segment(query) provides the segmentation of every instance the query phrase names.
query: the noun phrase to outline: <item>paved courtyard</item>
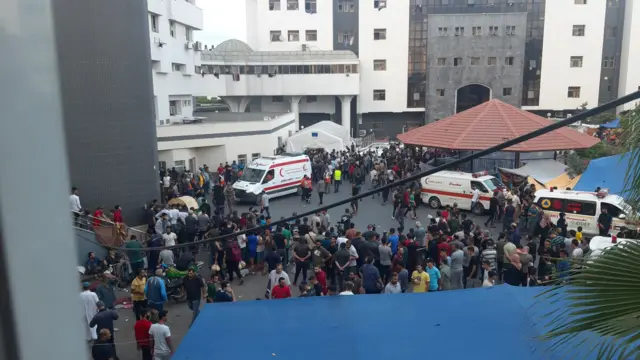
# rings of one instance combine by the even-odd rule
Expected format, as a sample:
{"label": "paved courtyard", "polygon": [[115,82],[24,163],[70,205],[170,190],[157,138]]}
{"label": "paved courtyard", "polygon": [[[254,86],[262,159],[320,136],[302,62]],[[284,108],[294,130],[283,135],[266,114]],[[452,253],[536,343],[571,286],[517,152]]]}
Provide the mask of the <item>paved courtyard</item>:
{"label": "paved courtyard", "polygon": [[[390,204],[382,206],[381,198],[377,196],[373,199],[369,198],[363,199],[360,203],[359,213],[353,220],[359,230],[366,229],[367,224],[376,224],[379,234],[391,228],[397,228],[398,223],[391,218],[392,208]],[[128,360],[141,359],[141,355],[137,352],[133,332],[133,326],[135,319],[132,310],[119,309],[120,318],[115,326],[120,329],[115,334],[118,355],[121,360]],[[170,303],[166,307],[169,311],[169,323],[172,333],[172,338],[175,345],[179,346],[181,340],[188,330],[191,318],[191,313],[185,303],[179,304]],[[311,204],[304,206],[296,196],[287,196],[271,200],[270,205],[271,214],[274,219],[278,219],[282,216],[289,216],[294,212],[301,213],[306,210],[316,208],[318,201],[316,193]],[[232,286],[239,301],[251,301],[257,298],[263,298],[266,287],[267,277],[256,275],[246,277],[243,285],[239,286],[235,280]],[[336,194],[326,194],[324,202],[328,204],[347,198],[350,193],[350,189],[347,185],[342,191]],[[427,214],[435,215],[435,210],[423,206],[417,211],[419,220],[424,224],[428,223]],[[329,210],[333,225],[344,211],[346,205]],[[407,219],[404,224],[407,230],[415,225],[415,221]],[[250,204],[237,204],[236,209],[246,211]],[[204,268],[201,274],[206,279],[209,275],[209,270]],[[479,218],[468,213],[471,219],[475,221]],[[297,289],[292,289],[295,297],[298,293]],[[497,230],[493,228],[494,236],[497,236]],[[204,257],[200,260],[206,261]]]}

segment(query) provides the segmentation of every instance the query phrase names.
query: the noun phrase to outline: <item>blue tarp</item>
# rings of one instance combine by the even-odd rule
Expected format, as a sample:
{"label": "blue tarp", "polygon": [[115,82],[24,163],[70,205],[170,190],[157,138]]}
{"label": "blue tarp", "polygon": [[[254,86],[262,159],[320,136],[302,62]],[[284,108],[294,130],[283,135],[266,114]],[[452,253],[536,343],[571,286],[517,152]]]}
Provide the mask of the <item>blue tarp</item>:
{"label": "blue tarp", "polygon": [[[522,360],[564,360],[570,358],[585,360],[595,359],[596,355],[586,356],[587,351],[597,338],[592,334],[580,336],[552,351],[549,343],[538,339],[550,325],[549,319],[542,316],[555,309],[569,309],[564,296],[556,296],[554,302],[534,296],[549,288],[541,287],[522,288],[502,285],[491,288],[484,288],[416,294],[338,296],[212,304],[206,304],[193,325],[182,341],[172,360],[227,359],[249,360],[260,359],[291,360],[364,359],[456,359],[493,360],[504,357]],[[586,344],[579,345],[582,340],[587,340]]]}
{"label": "blue tarp", "polygon": [[620,122],[619,118],[616,118],[616,119],[610,122],[600,125],[600,127],[609,129],[618,128],[620,127]]}
{"label": "blue tarp", "polygon": [[581,191],[594,191],[597,187],[609,189],[610,194],[623,195],[625,176],[629,167],[630,157],[629,153],[617,155],[591,160],[587,168],[574,188],[574,190]]}

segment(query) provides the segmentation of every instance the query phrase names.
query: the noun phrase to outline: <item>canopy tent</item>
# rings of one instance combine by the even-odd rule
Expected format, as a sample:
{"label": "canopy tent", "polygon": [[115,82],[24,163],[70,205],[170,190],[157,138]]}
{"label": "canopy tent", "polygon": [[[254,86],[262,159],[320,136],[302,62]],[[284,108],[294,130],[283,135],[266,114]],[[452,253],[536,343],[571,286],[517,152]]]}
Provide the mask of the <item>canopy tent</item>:
{"label": "canopy tent", "polygon": [[294,152],[302,152],[306,149],[322,148],[328,151],[336,150],[341,151],[348,147],[353,143],[349,135],[349,131],[342,126],[331,121],[322,121],[311,126],[299,131],[287,139],[287,151]]}
{"label": "canopy tent", "polygon": [[620,120],[621,119],[617,118],[616,119],[607,123],[600,125],[600,127],[608,129],[612,129],[619,128],[620,126]]}
{"label": "canopy tent", "polygon": [[[485,103],[443,119],[398,135],[397,138],[405,144],[437,148],[442,148],[456,150],[483,150],[504,142],[508,139],[512,139],[550,125],[555,122],[494,99]],[[583,134],[569,127],[564,127],[507,148],[505,151],[520,152],[550,151],[588,148],[598,143],[599,139]]]}
{"label": "canopy tent", "polygon": [[565,173],[566,165],[560,162],[553,160],[547,159],[545,160],[533,160],[528,162],[523,166],[517,169],[507,169],[501,168],[500,170],[513,173],[520,176],[531,176],[539,182],[543,184]]}
{"label": "canopy tent", "polygon": [[[493,339],[500,339],[500,354],[511,354],[521,360],[558,360],[570,357],[586,360],[596,359],[596,354],[586,354],[598,337],[588,333],[567,340],[554,348],[539,337],[552,327],[553,317],[544,317],[548,312],[568,308],[568,302],[562,294],[551,300],[534,297],[548,287],[515,287],[501,285],[496,287],[426,293],[411,293],[392,295],[370,295],[300,298],[270,301],[244,301],[232,303],[206,304],[174,354],[172,360],[205,359],[216,353],[216,358],[243,359],[316,360],[327,359],[422,359],[427,348],[429,358],[492,360],[496,358],[496,348],[487,345],[487,336],[470,336],[464,338],[464,347],[452,340],[452,334],[459,334],[461,324],[477,324]],[[424,314],[418,318],[411,316],[370,316],[386,309],[402,309],[403,314]],[[247,346],[247,338],[237,335],[246,332],[246,326],[253,323],[265,325],[254,327],[251,346]],[[481,311],[457,311],[466,308],[471,303],[477,308],[499,310],[492,317]],[[323,351],[312,351],[314,338],[319,341]],[[387,346],[381,346],[377,341],[392,340]],[[225,331],[219,332],[219,324],[225,324]],[[215,332],[217,341],[209,341]],[[451,311],[434,311],[445,308]]]}
{"label": "canopy tent", "polygon": [[591,160],[585,171],[573,190],[586,191],[594,191],[597,187],[609,189],[609,193],[624,196],[624,187],[625,175],[630,166],[631,156],[627,153]]}
{"label": "canopy tent", "polygon": [[193,197],[187,196],[184,196],[180,197],[171,199],[168,203],[170,205],[176,205],[185,206],[189,209],[199,209],[199,207],[198,203]]}

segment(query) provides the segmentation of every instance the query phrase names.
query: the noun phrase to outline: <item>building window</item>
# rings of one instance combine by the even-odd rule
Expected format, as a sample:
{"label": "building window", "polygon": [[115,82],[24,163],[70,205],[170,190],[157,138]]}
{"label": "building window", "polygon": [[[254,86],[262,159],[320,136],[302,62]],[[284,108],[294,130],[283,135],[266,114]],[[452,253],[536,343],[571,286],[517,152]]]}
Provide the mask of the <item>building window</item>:
{"label": "building window", "polygon": [[305,33],[305,37],[306,41],[317,41],[317,30],[306,30]]}
{"label": "building window", "polygon": [[338,4],[338,12],[355,12],[355,2],[353,1],[339,1]]}
{"label": "building window", "polygon": [[572,34],[572,36],[585,36],[585,25],[573,25]]}
{"label": "building window", "polygon": [[177,72],[181,71],[182,69],[182,65],[178,63],[172,63],[172,71]]}
{"label": "building window", "polygon": [[454,57],[453,62],[454,67],[458,67],[463,65],[463,58],[461,57]]}
{"label": "building window", "polygon": [[192,100],[183,100],[183,106],[192,106]]}
{"label": "building window", "polygon": [[487,65],[490,66],[496,66],[497,64],[497,58],[495,57],[488,57],[487,60]]}
{"label": "building window", "polygon": [[455,27],[454,32],[455,36],[464,36],[464,27]]}
{"label": "building window", "polygon": [[438,31],[439,36],[447,36],[448,34],[448,27],[440,27],[439,26]]}
{"label": "building window", "polygon": [[437,66],[446,66],[447,64],[447,58],[437,58]]}
{"label": "building window", "polygon": [[176,24],[172,21],[169,22],[170,26],[170,36],[175,38],[176,36]]}
{"label": "building window", "polygon": [[615,57],[607,56],[603,58],[603,68],[615,68],[615,63],[616,59]]}
{"label": "building window", "polygon": [[503,96],[511,96],[512,94],[512,88],[510,87],[506,87],[504,88],[503,89]]}
{"label": "building window", "polygon": [[157,33],[159,32],[158,27],[158,16],[156,15],[151,14],[150,16],[150,20],[151,28],[153,32]]}
{"label": "building window", "polygon": [[305,12],[308,13],[313,14],[317,13],[317,1],[315,0],[305,0]]}
{"label": "building window", "polygon": [[299,10],[299,1],[297,0],[287,0],[287,10]]}
{"label": "building window", "polygon": [[605,29],[605,37],[608,38],[613,38],[617,37],[618,29],[618,27],[616,26],[606,26]]}
{"label": "building window", "polygon": [[499,29],[498,31],[498,26],[489,26],[489,34],[490,36],[494,36],[498,35]]}
{"label": "building window", "polygon": [[568,92],[567,94],[568,98],[580,98],[580,87],[568,87]]}
{"label": "building window", "polygon": [[272,11],[277,11],[281,10],[281,0],[269,0],[269,10]]}
{"label": "building window", "polygon": [[473,26],[472,29],[472,35],[475,36],[481,36],[482,34],[482,27],[480,26]]}
{"label": "building window", "polygon": [[445,89],[436,89],[436,92],[437,96],[441,97],[445,96]]}
{"label": "building window", "polygon": [[270,41],[273,42],[278,42],[282,41],[282,32],[280,31],[270,31]]}
{"label": "building window", "polygon": [[505,65],[508,66],[513,66],[514,64],[514,57],[505,57]]}
{"label": "building window", "polygon": [[505,34],[511,36],[515,35],[516,31],[516,27],[514,26],[506,26],[505,30]]}
{"label": "building window", "polygon": [[480,66],[480,57],[471,57],[470,60],[470,65],[473,66]]}
{"label": "building window", "polygon": [[587,4],[587,0],[574,0],[574,4],[579,5],[585,5]]}
{"label": "building window", "polygon": [[527,91],[527,98],[530,99],[536,98],[535,97],[535,91],[531,90]]}
{"label": "building window", "polygon": [[194,73],[197,74],[202,74],[202,67],[200,66],[194,66]]}
{"label": "building window", "polygon": [[570,59],[570,67],[575,68],[581,68],[583,64],[583,56],[571,56]]}
{"label": "building window", "polygon": [[188,41],[192,41],[193,39],[193,29],[189,28],[190,27],[185,27],[185,39]]}
{"label": "building window", "polygon": [[272,96],[272,103],[280,103],[284,102],[284,100],[283,96]]}
{"label": "building window", "polygon": [[338,36],[338,42],[343,44],[346,46],[351,45],[354,39],[353,34],[349,33],[339,33]]}
{"label": "building window", "polygon": [[386,90],[373,90],[373,100],[376,101],[385,101],[386,99]]}
{"label": "building window", "polygon": [[297,30],[289,30],[288,33],[288,41],[291,42],[297,42],[300,40],[299,37],[299,31]]}
{"label": "building window", "polygon": [[242,164],[246,165],[247,159],[247,155],[245,154],[240,154],[237,156],[238,164]]}
{"label": "building window", "polygon": [[377,60],[374,60],[373,63],[374,71],[386,71],[386,67],[387,63],[385,59],[381,59]]}
{"label": "building window", "polygon": [[386,29],[374,29],[374,40],[386,40]]}
{"label": "building window", "polygon": [[170,101],[169,102],[170,112],[170,116],[175,116],[180,114],[179,103],[180,102],[176,100],[172,100]]}
{"label": "building window", "polygon": [[261,156],[261,154],[259,153],[252,153],[251,158],[252,156],[252,161],[254,161],[260,158]]}
{"label": "building window", "polygon": [[314,103],[318,101],[317,96],[306,96],[306,103]]}

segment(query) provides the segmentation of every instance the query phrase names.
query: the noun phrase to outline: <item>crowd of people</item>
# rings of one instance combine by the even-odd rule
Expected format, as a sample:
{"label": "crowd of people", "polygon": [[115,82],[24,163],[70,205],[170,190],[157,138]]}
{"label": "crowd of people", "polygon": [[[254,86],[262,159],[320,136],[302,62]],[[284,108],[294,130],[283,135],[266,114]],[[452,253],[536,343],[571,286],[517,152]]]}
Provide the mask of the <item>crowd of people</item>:
{"label": "crowd of people", "polygon": [[[360,202],[354,200],[335,223],[325,210],[287,223],[272,224],[268,196],[245,212],[239,212],[231,185],[241,168],[221,165],[223,176],[212,175],[204,165],[197,174],[175,176],[170,172],[161,175],[161,179],[170,178],[163,203],[182,193],[194,194],[199,206],[188,208],[186,204],[166,205],[155,201],[147,206],[149,242],[142,244],[134,235],[126,242],[123,252],[136,276],[130,282],[138,345],[143,349],[143,359],[165,359],[173,351],[164,305],[169,298],[166,268],[176,268],[183,277],[180,287],[193,313],[192,322],[198,316],[201,302],[215,303],[237,301],[232,283],[243,284],[243,272],[266,275],[265,299],[291,298],[296,287],[300,297],[369,294],[391,294],[445,291],[477,287],[490,287],[502,282],[515,286],[541,286],[565,279],[589,251],[588,242],[580,231],[568,231],[563,217],[555,224],[533,201],[534,185],[494,193],[486,222],[474,222],[455,206],[447,207],[424,219],[417,219],[416,209],[421,205],[419,183],[410,183],[388,188],[373,196],[380,198],[382,204],[392,203],[391,216],[399,225],[381,233],[375,224],[356,223]],[[350,187],[351,195],[358,195],[363,187],[378,188],[405,178],[418,171],[420,162],[428,155],[416,149],[402,149],[393,147],[380,153],[348,151],[338,152],[309,152],[313,164],[311,177],[301,182],[303,203],[309,202],[313,191],[317,191],[320,205],[325,192],[340,192],[342,185]],[[115,354],[113,320],[117,319],[106,277],[103,290],[93,293],[86,287],[83,292],[88,338],[96,340],[94,360],[107,359],[105,347],[110,343]],[[205,280],[197,272],[195,257],[201,250],[208,253],[211,276]],[[177,249],[154,249],[143,255],[143,246],[158,248],[185,245]],[[501,224],[502,230],[494,240],[491,230]],[[205,247],[189,243],[213,238]],[[601,226],[608,228],[612,225],[604,217]],[[407,215],[417,221],[407,224]]]}

